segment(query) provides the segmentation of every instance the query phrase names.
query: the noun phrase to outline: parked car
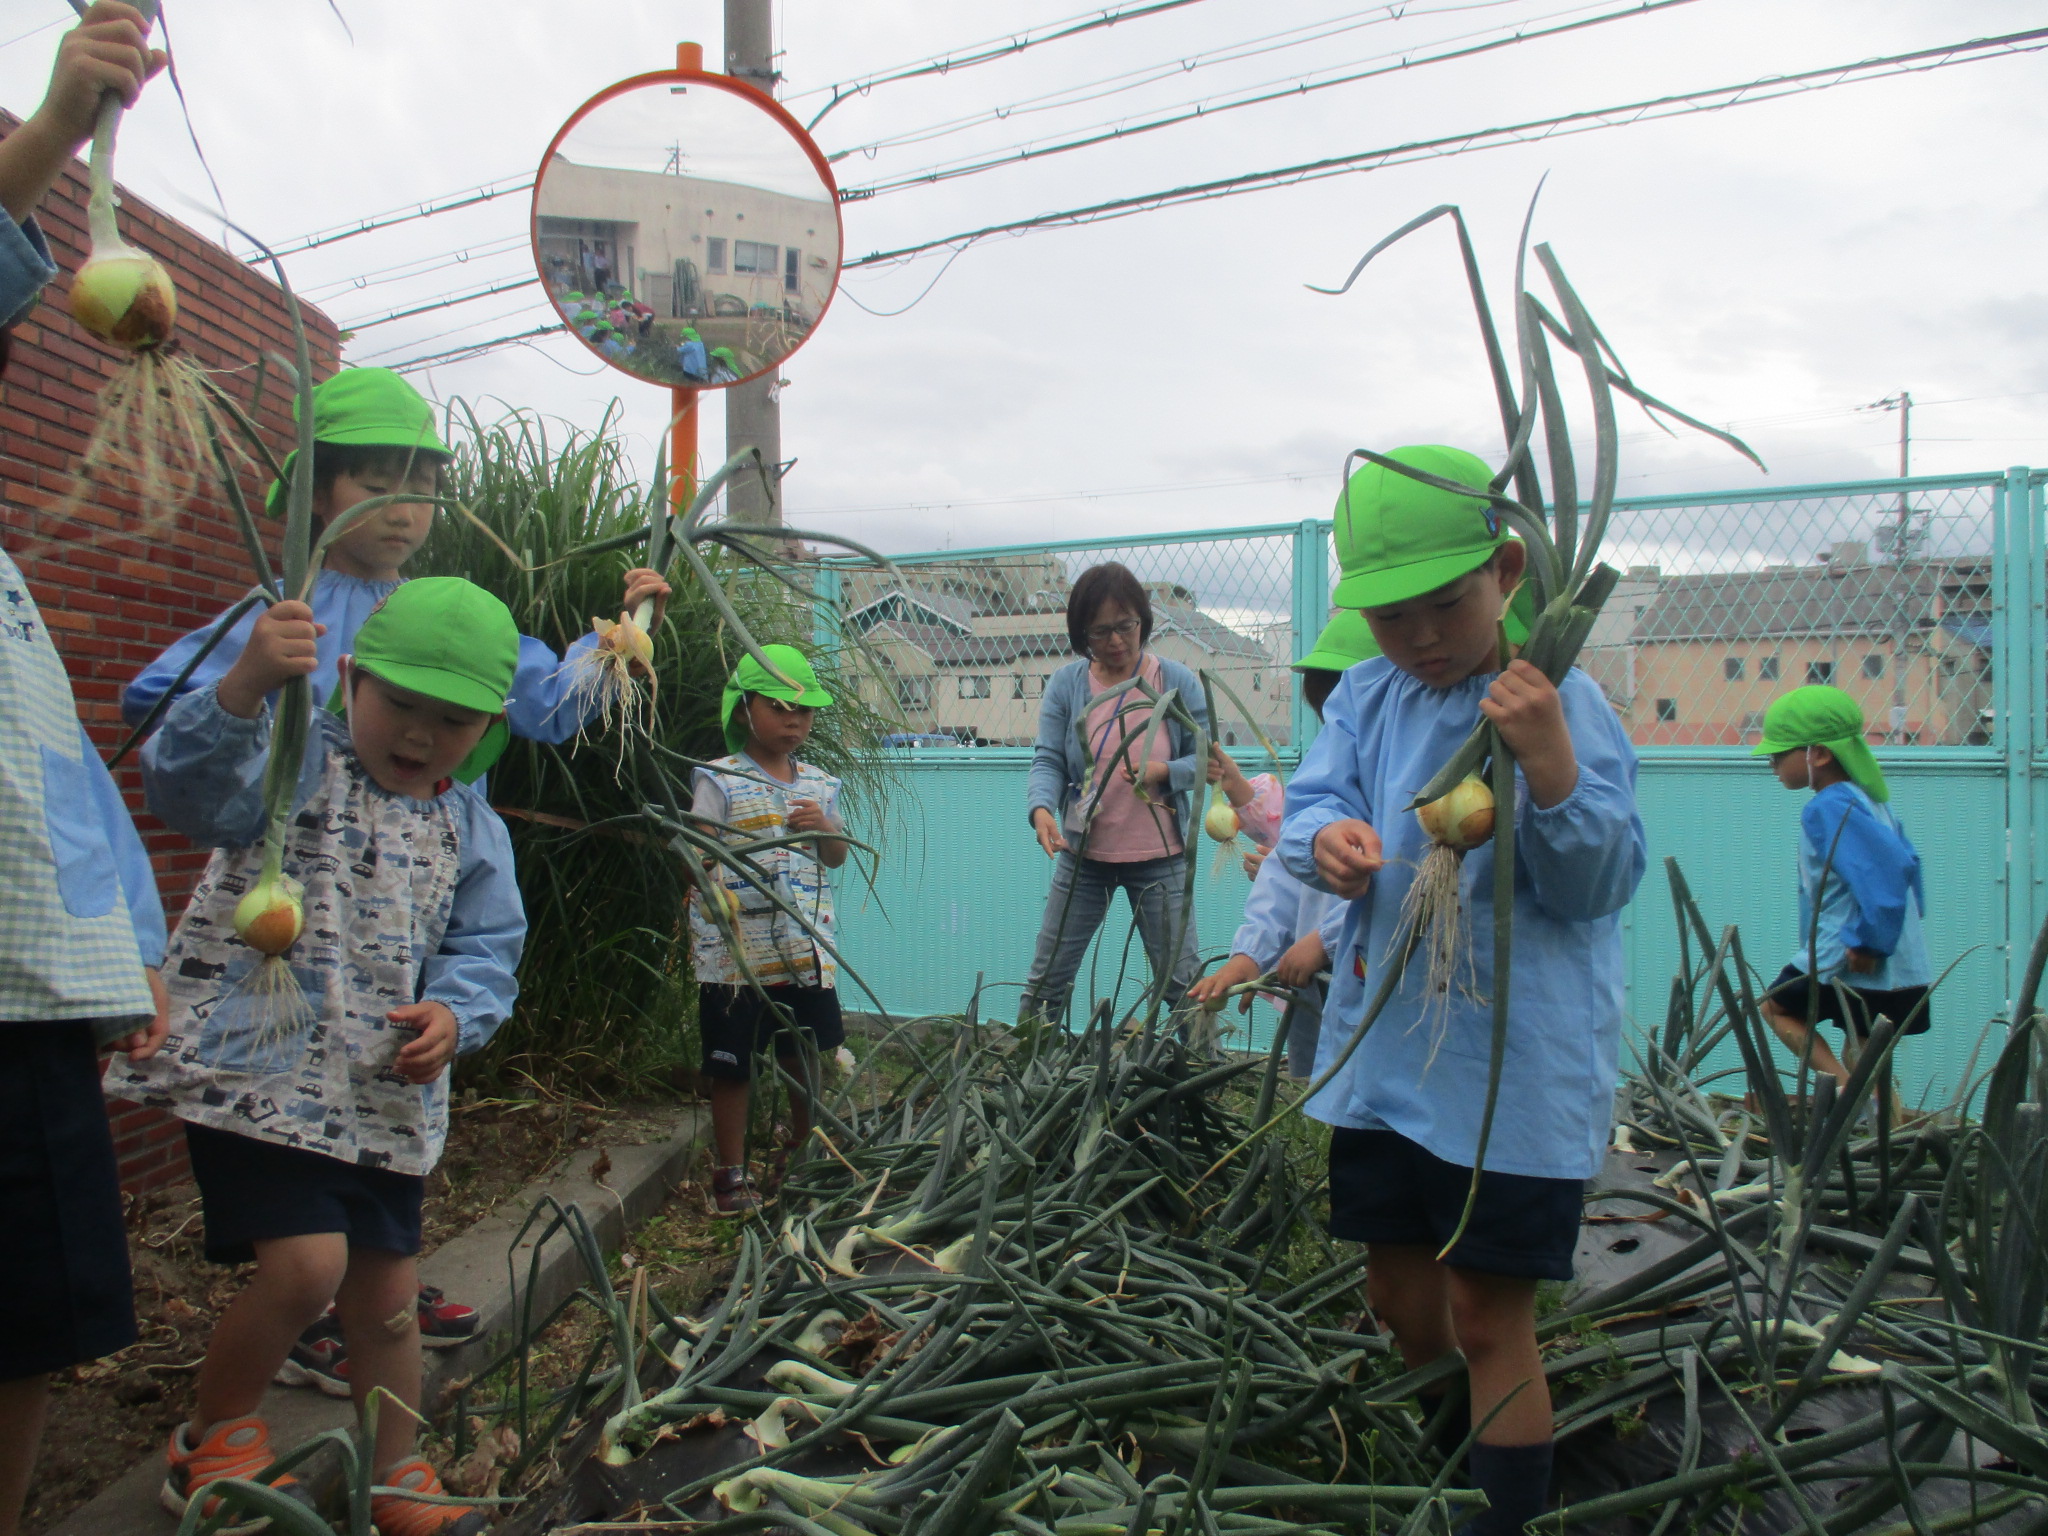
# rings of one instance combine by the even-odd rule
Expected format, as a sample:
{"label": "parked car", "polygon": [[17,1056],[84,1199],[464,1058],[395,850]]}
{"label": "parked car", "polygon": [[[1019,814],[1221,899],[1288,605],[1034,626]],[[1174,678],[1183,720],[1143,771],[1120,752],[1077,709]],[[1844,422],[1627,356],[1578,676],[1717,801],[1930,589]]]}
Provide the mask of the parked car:
{"label": "parked car", "polygon": [[926,733],[901,732],[884,735],[881,743],[884,747],[910,749],[925,748],[957,749],[966,744],[953,735],[944,733]]}

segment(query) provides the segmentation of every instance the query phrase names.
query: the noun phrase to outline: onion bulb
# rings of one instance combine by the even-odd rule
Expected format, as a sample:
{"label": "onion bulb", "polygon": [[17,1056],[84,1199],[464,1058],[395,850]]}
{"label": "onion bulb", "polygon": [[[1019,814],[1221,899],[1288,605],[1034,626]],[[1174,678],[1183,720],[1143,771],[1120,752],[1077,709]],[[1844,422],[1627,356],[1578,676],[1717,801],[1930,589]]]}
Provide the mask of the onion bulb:
{"label": "onion bulb", "polygon": [[726,923],[731,924],[737,923],[741,910],[738,899],[734,893],[720,882],[713,879],[706,882],[703,888],[707,895],[707,901],[723,913]]}
{"label": "onion bulb", "polygon": [[281,874],[274,878],[262,880],[240,900],[232,917],[237,936],[251,948],[267,956],[279,956],[292,947],[304,929],[303,889],[296,880]]}
{"label": "onion bulb", "polygon": [[1240,821],[1236,812],[1226,799],[1218,796],[1211,803],[1205,815],[1204,827],[1210,837],[1220,843],[1228,843],[1236,837],[1240,829]]}
{"label": "onion bulb", "polygon": [[653,649],[651,637],[635,615],[622,612],[617,623],[593,618],[593,629],[599,637],[600,648],[610,652],[626,665],[636,663],[650,675],[653,671]]}
{"label": "onion bulb", "polygon": [[1434,843],[1459,851],[1469,850],[1490,840],[1494,832],[1495,802],[1493,793],[1484,780],[1475,775],[1461,781],[1442,797],[1419,808],[1416,813],[1419,822]]}
{"label": "onion bulb", "polygon": [[69,289],[72,317],[99,338],[134,353],[158,347],[170,339],[177,320],[176,291],[168,274],[156,259],[117,240],[111,249],[96,241],[91,256],[78,271]]}

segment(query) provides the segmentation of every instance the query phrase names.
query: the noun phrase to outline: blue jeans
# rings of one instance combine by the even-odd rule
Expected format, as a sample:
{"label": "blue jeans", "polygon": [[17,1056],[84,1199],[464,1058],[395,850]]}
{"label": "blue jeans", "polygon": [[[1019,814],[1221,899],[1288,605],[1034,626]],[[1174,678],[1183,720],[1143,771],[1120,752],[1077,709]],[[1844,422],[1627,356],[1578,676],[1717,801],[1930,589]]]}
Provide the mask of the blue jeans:
{"label": "blue jeans", "polygon": [[1103,923],[1119,887],[1127,892],[1154,977],[1169,971],[1169,949],[1178,939],[1178,953],[1172,957],[1165,1000],[1168,1011],[1174,1009],[1197,975],[1198,963],[1193,920],[1185,911],[1187,867],[1183,856],[1167,857],[1127,863],[1078,858],[1069,850],[1056,856],[1052,881],[1033,961],[1020,1006],[1020,1016],[1037,1013],[1056,1018],[1065,1013],[1069,993],[1088,946]]}

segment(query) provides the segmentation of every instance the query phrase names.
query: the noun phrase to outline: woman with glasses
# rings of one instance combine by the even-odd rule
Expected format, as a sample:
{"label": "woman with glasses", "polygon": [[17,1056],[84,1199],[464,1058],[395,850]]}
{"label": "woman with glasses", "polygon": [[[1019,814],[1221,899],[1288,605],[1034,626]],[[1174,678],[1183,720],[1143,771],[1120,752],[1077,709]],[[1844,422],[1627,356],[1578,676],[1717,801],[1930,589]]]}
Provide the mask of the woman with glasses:
{"label": "woman with glasses", "polygon": [[[1187,795],[1199,772],[1193,731],[1174,721],[1143,731],[1151,706],[1136,687],[1108,697],[1104,693],[1136,677],[1157,694],[1170,688],[1197,719],[1205,716],[1204,692],[1195,672],[1146,650],[1154,628],[1150,599],[1136,577],[1121,563],[1107,563],[1086,569],[1073,585],[1066,612],[1070,642],[1078,658],[1047,679],[1028,787],[1028,814],[1040,845],[1054,862],[1053,880],[1019,1014],[1060,1018],[1077,971],[1119,888],[1126,891],[1155,976],[1169,975],[1164,1001],[1174,1009],[1199,969],[1193,919],[1186,898]],[[1252,799],[1252,789],[1230,756],[1213,747],[1205,775],[1239,805]]]}

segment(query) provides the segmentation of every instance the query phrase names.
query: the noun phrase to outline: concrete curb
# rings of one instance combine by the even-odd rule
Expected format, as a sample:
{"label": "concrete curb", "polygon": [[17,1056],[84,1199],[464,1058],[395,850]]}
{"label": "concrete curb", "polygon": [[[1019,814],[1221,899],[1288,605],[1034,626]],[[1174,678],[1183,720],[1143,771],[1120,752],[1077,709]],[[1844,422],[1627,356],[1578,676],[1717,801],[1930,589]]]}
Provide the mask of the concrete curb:
{"label": "concrete curb", "polygon": [[[528,1214],[545,1197],[580,1206],[606,1251],[618,1249],[627,1231],[647,1218],[664,1202],[702,1144],[709,1114],[697,1106],[682,1106],[674,1133],[660,1142],[610,1149],[612,1165],[601,1186],[589,1177],[602,1148],[577,1153],[556,1174],[538,1180],[420,1264],[421,1279],[478,1308],[481,1315],[478,1339],[457,1349],[426,1351],[425,1401],[436,1406],[449,1385],[476,1373],[507,1345],[522,1300],[513,1285],[525,1286],[537,1237],[547,1224],[544,1216],[515,1248],[514,1239]],[[160,1454],[150,1454],[53,1529],[49,1536],[169,1536],[177,1522],[157,1501],[164,1468]],[[354,1419],[351,1404],[310,1390],[272,1387],[262,1406],[276,1445],[283,1450],[327,1429],[348,1427]],[[587,1280],[582,1261],[561,1233],[543,1251],[531,1301],[534,1315],[542,1315]]]}

